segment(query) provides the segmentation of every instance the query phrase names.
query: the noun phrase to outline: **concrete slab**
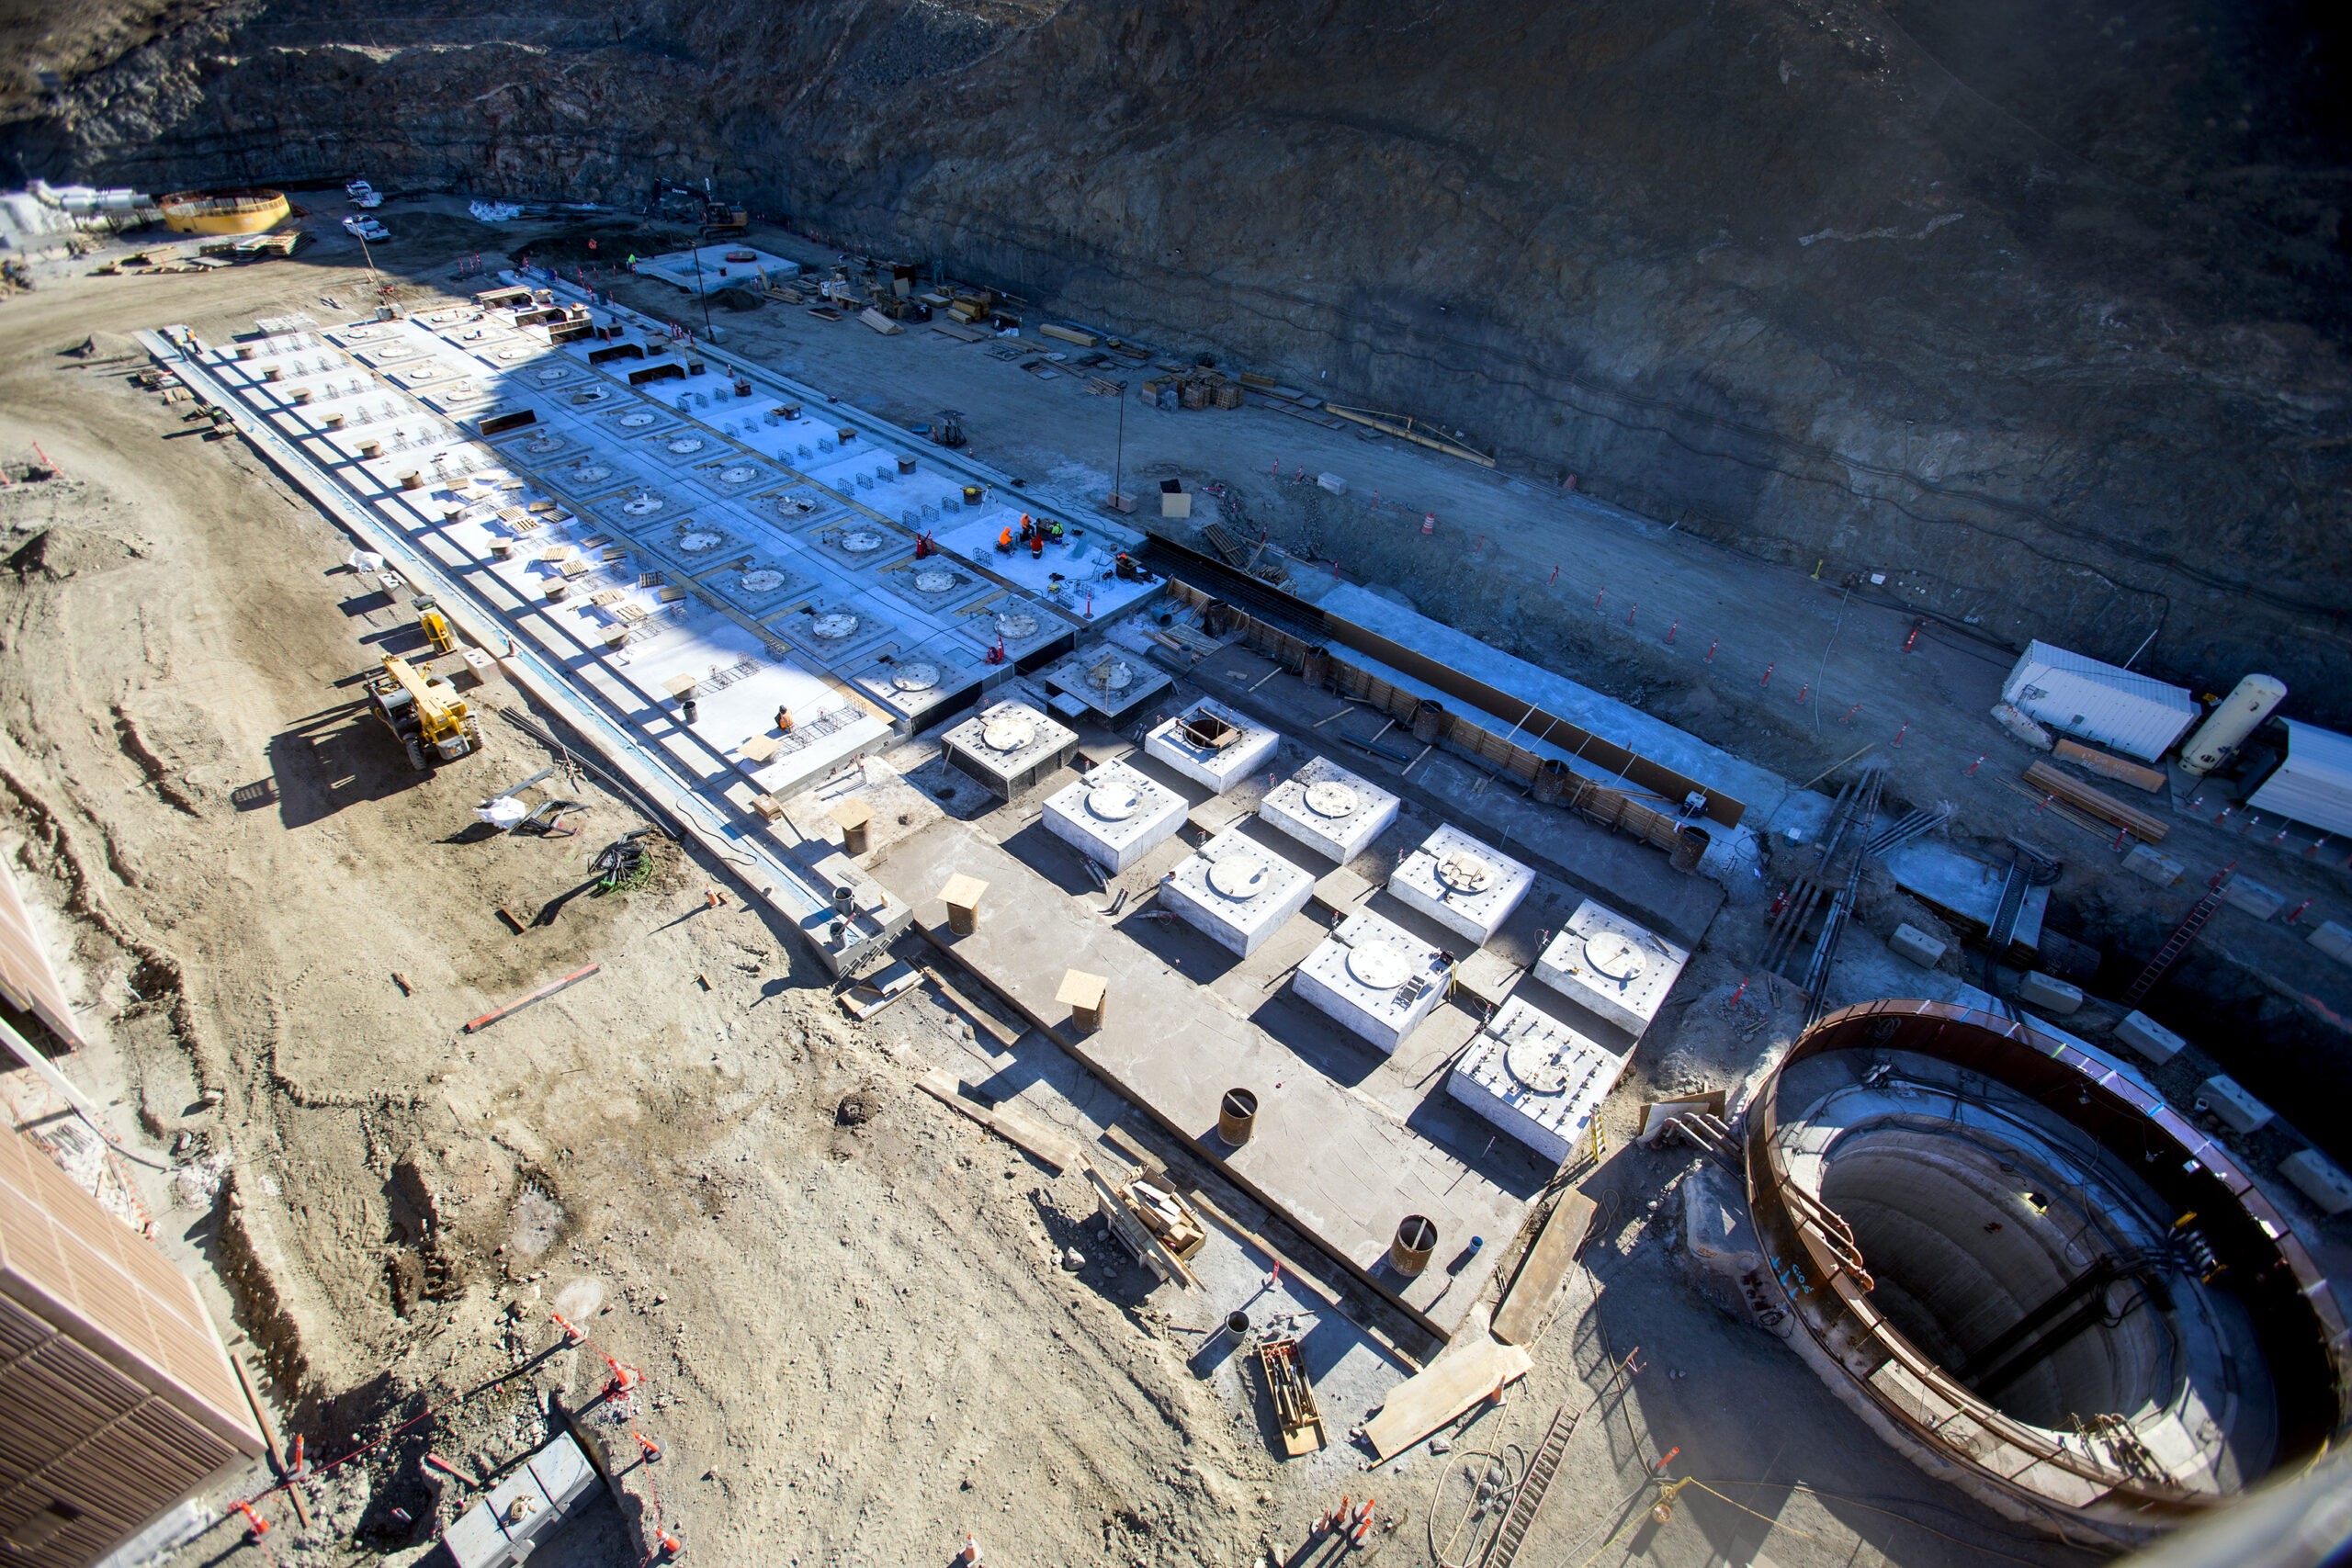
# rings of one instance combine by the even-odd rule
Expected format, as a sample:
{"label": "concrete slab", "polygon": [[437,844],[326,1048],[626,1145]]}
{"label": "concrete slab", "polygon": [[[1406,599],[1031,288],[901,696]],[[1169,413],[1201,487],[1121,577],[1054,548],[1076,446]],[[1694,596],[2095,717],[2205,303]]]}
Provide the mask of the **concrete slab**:
{"label": "concrete slab", "polygon": [[1586,899],[1536,962],[1533,976],[1560,995],[1638,1039],[1654,1019],[1690,959],[1690,953],[1597,902]]}
{"label": "concrete slab", "polygon": [[1221,796],[1238,782],[1266,767],[1281,740],[1278,733],[1215,699],[1204,697],[1151,730],[1145,739],[1146,752],[1186,778]]}
{"label": "concrete slab", "polygon": [[1521,995],[1508,1001],[1457,1061],[1448,1079],[1451,1096],[1555,1165],[1566,1163],[1628,1060]]}
{"label": "concrete slab", "polygon": [[1120,762],[1111,762],[1096,769],[1045,801],[1041,819],[1046,829],[1111,872],[1123,872],[1178,830],[1187,816],[1184,799]]}
{"label": "concrete slab", "polygon": [[2178,884],[2186,874],[2187,867],[2181,861],[2164,854],[2144,844],[2134,848],[2124,859],[2123,868],[2160,887],[2169,888]]}
{"label": "concrete slab", "polygon": [[1449,824],[1442,824],[1397,863],[1387,883],[1387,891],[1401,902],[1478,946],[1490,941],[1527,897],[1536,879],[1531,867]]}
{"label": "concrete slab", "polygon": [[2223,903],[2259,920],[2267,920],[2276,917],[2285,907],[2286,896],[2273,888],[2242,876],[2233,876],[2224,889]]}
{"label": "concrete slab", "polygon": [[1217,836],[1170,873],[1161,882],[1159,902],[1221,946],[1245,957],[1254,952],[1305,907],[1313,894],[1314,880],[1307,873],[1278,857],[1237,828]]}
{"label": "concrete slab", "polygon": [[[1052,1038],[1217,1168],[1432,1332],[1449,1336],[1483,1291],[1544,1179],[1518,1156],[1459,1157],[1415,1132],[1428,1111],[1401,1114],[1310,1065],[1283,1042],[1230,1009],[1123,928],[1138,923],[1138,910],[1116,926],[1087,912],[1021,861],[956,819],[942,819],[877,855],[876,875],[914,903],[924,931]],[[1021,919],[984,919],[970,936],[953,935],[933,893],[957,872],[989,881],[997,909],[1018,909]],[[1110,1006],[1103,1029],[1081,1035],[1050,998],[1070,966],[1108,976]],[[1396,1224],[1411,1213],[1430,1216],[1441,1232],[1436,1265],[1408,1280],[1384,1261]],[[1214,1137],[1218,1101],[1231,1087],[1249,1087],[1261,1100],[1254,1137],[1238,1151]],[[1491,1244],[1474,1256],[1466,1252],[1469,1236],[1484,1235]]]}
{"label": "concrete slab", "polygon": [[1293,984],[1299,995],[1326,1014],[1385,1054],[1393,1054],[1443,999],[1448,968],[1439,951],[1374,912],[1360,910],[1345,919],[1297,967]]}
{"label": "concrete slab", "polygon": [[[1979,933],[1988,932],[1996,916],[2007,867],[1978,860],[1940,843],[1922,839],[1901,846],[1886,855],[1884,863],[1899,886],[1932,909]],[[2038,947],[2050,891],[2046,886],[2030,888],[2013,926],[2012,941],[2030,949]]]}
{"label": "concrete slab", "polygon": [[1313,757],[1264,796],[1258,812],[1265,822],[1343,866],[1357,857],[1395,821],[1399,808],[1398,797],[1322,756]]}
{"label": "concrete slab", "polygon": [[758,290],[772,283],[780,285],[799,278],[802,269],[797,262],[741,243],[720,243],[638,259],[633,270],[640,276],[654,277],[697,296],[731,287]]}

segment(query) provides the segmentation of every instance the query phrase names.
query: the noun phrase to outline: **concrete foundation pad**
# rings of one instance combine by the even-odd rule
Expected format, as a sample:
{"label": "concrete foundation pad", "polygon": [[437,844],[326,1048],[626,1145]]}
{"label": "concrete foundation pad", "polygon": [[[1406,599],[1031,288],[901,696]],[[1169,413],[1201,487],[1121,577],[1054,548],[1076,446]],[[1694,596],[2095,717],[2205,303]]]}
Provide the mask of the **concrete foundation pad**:
{"label": "concrete foundation pad", "polygon": [[1444,998],[1446,967],[1438,952],[1377,914],[1362,910],[1349,917],[1297,967],[1294,989],[1325,1014],[1385,1053],[1393,1053]]}
{"label": "concrete foundation pad", "polygon": [[1024,704],[1004,701],[948,730],[941,739],[951,763],[1003,798],[1013,799],[1067,764],[1078,747],[1077,734]]}
{"label": "concrete foundation pad", "polygon": [[1555,1164],[1566,1164],[1623,1068],[1626,1060],[1521,996],[1508,1001],[1457,1061],[1449,1077],[1448,1094]]}
{"label": "concrete foundation pad", "polygon": [[2267,920],[2276,917],[2285,907],[2287,896],[2272,888],[2241,876],[2234,876],[2224,889],[2223,902],[2258,920]]}
{"label": "concrete foundation pad", "polygon": [[[1450,1336],[1481,1295],[1542,1184],[1538,1176],[1515,1191],[1498,1184],[1491,1162],[1459,1159],[1304,1061],[1283,1042],[1234,1013],[1115,926],[1084,911],[1043,877],[961,822],[945,818],[880,852],[875,868],[887,886],[913,903],[925,932],[1040,1029],[1218,1169],[1431,1332]],[[954,936],[933,894],[958,872],[988,881],[995,911],[1018,910],[1020,919],[984,919],[971,936]],[[1410,1213],[1426,1214],[1440,1229],[1439,1264],[1412,1278],[1396,1273],[1384,1260],[1396,1225]],[[1108,978],[1105,1026],[1089,1034],[1071,1028],[1068,1009],[1051,1000],[1071,966]],[[1254,1137],[1237,1151],[1215,1136],[1218,1102],[1231,1087],[1249,1087],[1261,1100]],[[1477,1255],[1462,1256],[1473,1235],[1490,1242]]]}
{"label": "concrete foundation pad", "polygon": [[[1191,781],[1220,795],[1272,760],[1281,740],[1277,732],[1210,698],[1202,698],[1181,714],[1152,729],[1146,738],[1145,751]],[[1204,738],[1213,736],[1222,744],[1210,744]]]}
{"label": "concrete foundation pad", "polygon": [[1218,836],[1173,870],[1160,886],[1159,902],[1219,945],[1244,956],[1253,952],[1309,902],[1315,880],[1306,872],[1273,855],[1236,828]]}
{"label": "concrete foundation pad", "polygon": [[1555,991],[1637,1038],[1654,1019],[1689,960],[1690,953],[1597,902],[1586,899],[1547,947],[1533,967],[1533,976]]}
{"label": "concrete foundation pad", "polygon": [[1480,946],[1491,939],[1525,897],[1535,881],[1532,869],[1448,824],[1441,826],[1396,863],[1386,890],[1402,903]]}
{"label": "concrete foundation pad", "polygon": [[1046,801],[1041,818],[1046,829],[1110,872],[1123,872],[1178,830],[1186,818],[1185,802],[1174,793],[1120,762],[1114,762],[1099,767]]}
{"label": "concrete foundation pad", "polygon": [[1311,759],[1265,796],[1257,812],[1265,822],[1344,866],[1363,852],[1396,819],[1399,797],[1320,756]]}

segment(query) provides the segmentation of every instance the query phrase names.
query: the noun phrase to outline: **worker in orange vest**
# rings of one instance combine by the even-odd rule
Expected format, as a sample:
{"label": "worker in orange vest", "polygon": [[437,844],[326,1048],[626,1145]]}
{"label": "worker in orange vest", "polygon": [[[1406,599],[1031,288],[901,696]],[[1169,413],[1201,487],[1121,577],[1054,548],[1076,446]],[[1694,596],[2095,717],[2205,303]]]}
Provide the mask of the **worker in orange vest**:
{"label": "worker in orange vest", "polygon": [[1037,536],[1037,528],[1032,517],[1024,512],[1020,518],[1020,539],[1024,543],[1032,540]]}
{"label": "worker in orange vest", "polygon": [[1014,548],[1014,535],[1011,526],[1007,526],[1001,533],[996,547],[1000,553],[1012,554]]}

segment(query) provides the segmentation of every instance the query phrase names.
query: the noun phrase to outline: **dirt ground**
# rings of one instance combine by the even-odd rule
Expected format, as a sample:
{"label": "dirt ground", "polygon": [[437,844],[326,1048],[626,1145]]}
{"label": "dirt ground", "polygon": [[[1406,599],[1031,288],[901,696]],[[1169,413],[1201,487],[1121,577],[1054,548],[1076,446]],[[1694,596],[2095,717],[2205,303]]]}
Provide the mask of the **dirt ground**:
{"label": "dirt ground", "polygon": [[[275,1495],[267,1540],[249,1545],[234,1515],[180,1549],[173,1563],[418,1562],[432,1555],[428,1450],[480,1481],[546,1438],[548,1397],[593,1398],[615,1360],[644,1377],[607,1434],[626,1454],[640,1431],[663,1451],[632,1474],[628,1509],[599,1501],[534,1562],[637,1564],[668,1530],[694,1562],[938,1564],[973,1533],[1000,1563],[1289,1562],[1308,1522],[1343,1493],[1378,1495],[1399,1526],[1364,1554],[1418,1563],[1472,1452],[1532,1447],[1555,1410],[1590,1404],[1614,1358],[1640,1346],[1647,1370],[1584,1419],[1527,1560],[1668,1565],[2072,1562],[1925,1478],[1882,1446],[1770,1337],[1697,1295],[1676,1256],[1671,1190],[1690,1158],[1623,1145],[1633,1099],[1651,1083],[1723,1083],[1790,1032],[1795,1014],[1725,1010],[1736,963],[1702,953],[1679,1024],[1657,1031],[1611,1113],[1603,1221],[1525,1385],[1455,1439],[1464,1460],[1421,1455],[1367,1477],[1344,1436],[1405,1368],[1336,1319],[1331,1451],[1287,1465],[1270,1458],[1254,1402],[1201,1337],[1257,1276],[1246,1238],[1222,1236],[1230,1296],[1182,1297],[1109,1261],[1081,1177],[1051,1174],[910,1087],[926,1068],[1019,1077],[1028,1104],[1087,1143],[1125,1110],[1032,1034],[1007,1051],[927,990],[864,1026],[847,1021],[795,936],[707,895],[721,868],[674,854],[636,892],[591,889],[588,859],[641,818],[583,775],[562,791],[586,804],[575,837],[481,835],[475,803],[560,759],[490,711],[485,754],[417,776],[359,707],[356,678],[406,618],[345,564],[351,546],[238,441],[207,442],[174,406],[129,385],[118,333],[175,321],[217,334],[267,314],[361,302],[360,276],[334,245],[298,262],[190,277],[64,277],[0,304],[0,457],[54,464],[58,477],[0,490],[0,769],[21,877],[61,922],[69,987],[101,1039],[71,1070],[119,1107],[119,1130],[180,1166],[144,1192],[175,1254],[204,1280],[241,1353],[266,1364],[279,1421],[322,1463],[307,1531]],[[1650,1466],[1669,1448],[1718,1491],[1690,1495],[1663,1526],[1635,1507]],[[462,1022],[591,962],[602,969],[529,1011],[469,1035]],[[487,231],[403,266],[490,248]],[[522,705],[496,681],[472,694],[486,709]]]}

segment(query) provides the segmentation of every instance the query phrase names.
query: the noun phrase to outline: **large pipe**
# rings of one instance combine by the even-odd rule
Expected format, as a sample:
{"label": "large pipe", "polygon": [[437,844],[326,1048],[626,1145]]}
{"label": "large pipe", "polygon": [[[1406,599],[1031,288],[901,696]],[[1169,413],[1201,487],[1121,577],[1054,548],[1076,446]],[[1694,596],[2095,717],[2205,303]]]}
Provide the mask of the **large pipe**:
{"label": "large pipe", "polygon": [[2289,692],[2284,682],[2272,676],[2258,673],[2246,675],[2209,716],[2180,750],[2182,770],[2198,777],[2209,773],[2227,761],[2252,731],[2268,717]]}

